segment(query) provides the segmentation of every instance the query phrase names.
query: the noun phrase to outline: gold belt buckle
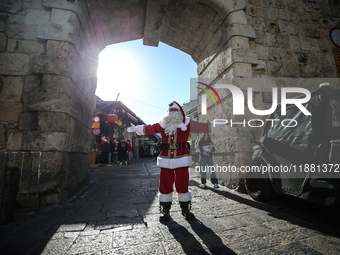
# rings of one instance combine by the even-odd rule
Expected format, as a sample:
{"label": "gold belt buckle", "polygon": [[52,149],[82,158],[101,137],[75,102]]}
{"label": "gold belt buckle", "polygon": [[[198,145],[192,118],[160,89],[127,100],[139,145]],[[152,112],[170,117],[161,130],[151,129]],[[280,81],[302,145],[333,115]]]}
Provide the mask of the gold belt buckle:
{"label": "gold belt buckle", "polygon": [[177,143],[170,143],[169,149],[172,150],[177,150],[179,147]]}

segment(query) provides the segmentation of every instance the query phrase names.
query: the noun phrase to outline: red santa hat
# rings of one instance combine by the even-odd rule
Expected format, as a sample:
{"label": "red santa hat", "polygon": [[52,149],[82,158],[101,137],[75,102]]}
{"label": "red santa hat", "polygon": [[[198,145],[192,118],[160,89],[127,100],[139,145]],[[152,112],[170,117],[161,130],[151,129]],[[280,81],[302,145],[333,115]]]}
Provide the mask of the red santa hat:
{"label": "red santa hat", "polygon": [[173,102],[169,104],[169,110],[172,109],[176,109],[180,111],[183,117],[183,119],[181,125],[178,127],[180,127],[182,131],[186,131],[187,129],[186,125],[185,124],[186,120],[185,122],[185,114],[181,106],[175,101],[173,101]]}

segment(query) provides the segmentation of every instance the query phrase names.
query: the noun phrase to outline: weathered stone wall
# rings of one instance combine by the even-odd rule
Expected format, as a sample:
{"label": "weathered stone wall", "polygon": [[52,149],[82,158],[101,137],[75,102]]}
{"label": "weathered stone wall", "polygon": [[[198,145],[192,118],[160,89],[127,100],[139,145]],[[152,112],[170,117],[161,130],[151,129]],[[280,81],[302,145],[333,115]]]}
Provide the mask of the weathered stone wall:
{"label": "weathered stone wall", "polygon": [[41,198],[41,204],[58,203],[71,195],[89,180],[89,172],[91,132],[92,118],[95,106],[94,94],[96,86],[96,72],[99,49],[89,16],[86,2],[80,1],[33,0],[29,1],[1,1],[0,8],[0,105],[1,110],[0,121],[0,151],[43,151],[42,164],[42,172],[40,184]]}
{"label": "weathered stone wall", "polygon": [[[256,109],[269,109],[271,104],[263,103],[261,91],[271,91],[274,86],[293,86],[294,82],[285,81],[278,84],[276,80],[264,78],[282,77],[309,78],[338,77],[334,61],[333,46],[328,35],[330,29],[334,26],[340,26],[340,4],[333,1],[309,0],[246,0],[242,7],[238,1],[239,9],[228,13],[223,23],[198,60],[198,73],[201,80],[210,84],[231,82],[230,78],[243,77],[257,77],[261,79],[242,80],[232,80],[233,84],[239,86],[246,96],[247,87],[252,87],[254,92],[254,105]],[[262,131],[262,128],[246,128],[242,127],[231,128],[226,134],[211,135],[216,145],[216,155],[213,160],[215,164],[224,165],[228,164],[236,166],[255,164],[251,161],[252,148],[255,144],[253,139],[258,139]],[[232,98],[230,92],[225,89],[218,90],[224,106],[214,106],[213,102],[208,96],[208,110],[206,116],[201,116],[200,121],[210,121],[214,119],[226,119],[240,122],[246,120],[260,118],[246,111],[244,116],[232,116]],[[229,186],[237,186],[239,175],[233,174],[217,173],[218,177]],[[317,88],[318,84],[307,82],[300,82],[298,86],[313,90]]]}
{"label": "weathered stone wall", "polygon": [[[339,1],[331,0],[139,0],[25,0],[5,0],[0,3],[0,151],[43,150],[41,185],[42,204],[62,201],[89,180],[89,172],[91,137],[91,125],[95,104],[96,71],[98,54],[106,45],[143,38],[144,45],[157,46],[161,41],[190,55],[198,65],[199,78],[213,85],[221,78],[254,77],[262,78],[279,77],[337,77],[331,45],[327,33],[332,26],[339,26]],[[252,138],[258,137],[260,131],[237,127],[223,134],[213,135],[219,154],[214,159],[217,164],[251,165]],[[212,101],[208,98],[208,115],[202,117],[200,121],[210,121],[215,118],[232,119],[232,97],[227,90],[220,90],[223,106],[214,106]],[[254,100],[256,109],[266,109],[271,106],[263,103],[260,91],[270,91],[276,84],[269,81],[240,81],[234,81],[244,92],[250,83],[254,90]],[[219,177],[231,186],[237,183],[238,176],[220,174]],[[233,118],[236,122],[254,117],[246,111],[245,116]],[[305,85],[310,89],[315,85]]]}

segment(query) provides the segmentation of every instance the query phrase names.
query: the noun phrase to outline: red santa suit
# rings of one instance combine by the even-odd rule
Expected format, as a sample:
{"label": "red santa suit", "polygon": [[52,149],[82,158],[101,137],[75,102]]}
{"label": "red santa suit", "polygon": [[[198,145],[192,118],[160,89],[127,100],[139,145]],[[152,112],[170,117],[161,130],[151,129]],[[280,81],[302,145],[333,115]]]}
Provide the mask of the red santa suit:
{"label": "red santa suit", "polygon": [[145,134],[150,135],[160,133],[163,147],[157,159],[157,165],[161,167],[159,187],[159,193],[160,191],[159,200],[161,202],[171,202],[173,195],[173,185],[175,182],[175,187],[178,194],[178,200],[181,202],[191,201],[191,194],[188,189],[189,179],[189,174],[188,167],[193,163],[187,143],[190,132],[197,133],[210,133],[210,123],[201,123],[194,121],[187,117],[185,117],[183,110],[177,102],[175,102],[173,107],[180,110],[183,116],[183,121],[177,128],[176,132],[170,135],[165,132],[165,127],[160,123],[145,126],[143,125],[136,126],[135,130],[138,135],[143,135]]}
{"label": "red santa suit", "polygon": [[[164,216],[160,216],[160,220],[169,220],[169,212],[173,196],[173,185],[175,182],[175,187],[178,194],[178,199],[180,203],[183,215],[189,220],[195,219],[188,206],[191,202],[191,193],[188,189],[189,181],[189,172],[188,167],[191,165],[192,161],[189,148],[187,143],[190,132],[197,133],[210,133],[212,127],[210,123],[201,123],[190,120],[190,118],[185,117],[184,111],[178,103],[174,101],[170,106],[169,110],[174,110],[175,109],[181,112],[183,118],[177,128],[174,132],[165,132],[166,128],[162,122],[151,125],[141,125],[135,126],[131,124],[131,127],[126,130],[129,132],[135,132],[139,135],[150,135],[160,133],[161,135],[162,147],[163,147],[157,159],[157,165],[161,168],[159,186],[159,201],[163,207],[163,211]],[[222,127],[216,127],[216,131],[225,129]]]}

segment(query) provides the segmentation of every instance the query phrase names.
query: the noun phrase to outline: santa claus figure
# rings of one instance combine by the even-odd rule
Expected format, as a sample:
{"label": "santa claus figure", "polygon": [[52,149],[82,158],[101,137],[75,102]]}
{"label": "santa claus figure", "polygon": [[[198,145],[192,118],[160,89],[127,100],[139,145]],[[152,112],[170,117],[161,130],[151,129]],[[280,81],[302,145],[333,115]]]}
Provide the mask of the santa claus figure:
{"label": "santa claus figure", "polygon": [[100,145],[102,148],[107,141],[108,141],[108,137],[104,134],[102,132],[101,137]]}
{"label": "santa claus figure", "polygon": [[[139,135],[149,135],[161,133],[162,149],[157,159],[157,164],[161,169],[160,173],[159,190],[160,211],[161,211],[160,221],[163,222],[170,220],[170,212],[173,196],[173,185],[175,182],[175,187],[178,194],[178,198],[182,212],[182,215],[188,220],[194,220],[195,218],[194,214],[190,212],[192,198],[191,193],[188,189],[189,181],[189,172],[188,167],[191,165],[192,161],[189,148],[187,143],[190,132],[197,133],[209,133],[211,130],[211,123],[200,123],[189,119],[191,118],[185,117],[182,107],[175,101],[170,104],[167,112],[160,122],[152,125],[142,125],[134,126],[133,124],[126,130],[129,132],[135,132]],[[226,130],[228,126],[222,125],[213,127],[216,130]]]}

